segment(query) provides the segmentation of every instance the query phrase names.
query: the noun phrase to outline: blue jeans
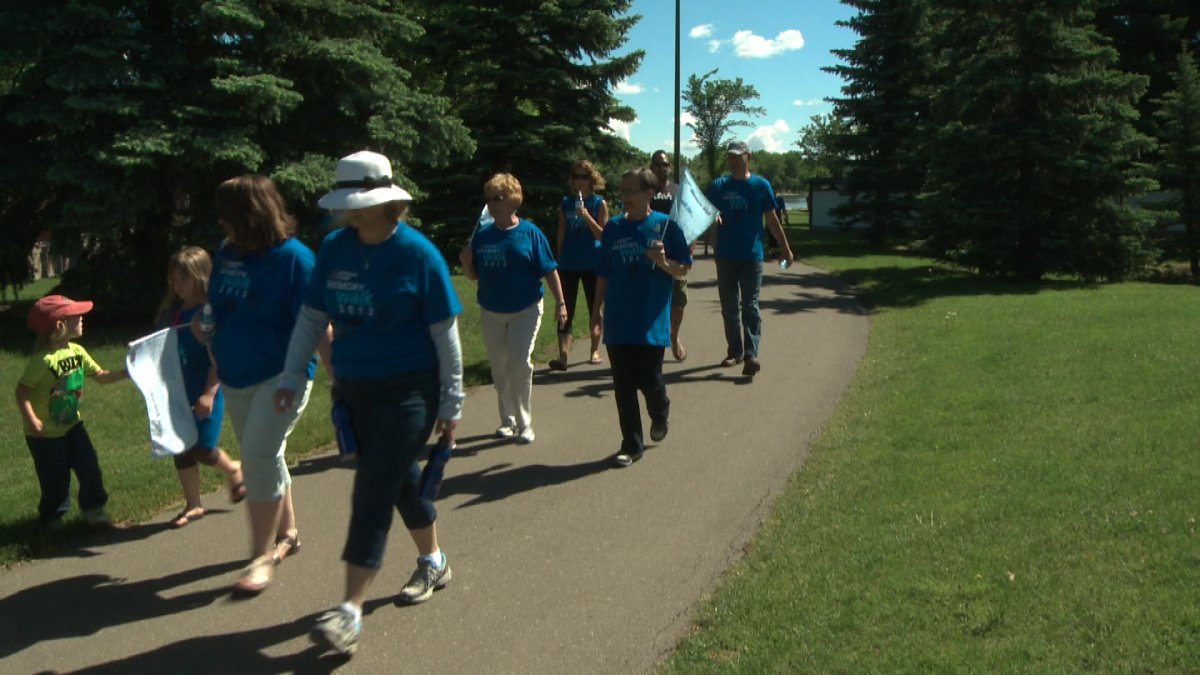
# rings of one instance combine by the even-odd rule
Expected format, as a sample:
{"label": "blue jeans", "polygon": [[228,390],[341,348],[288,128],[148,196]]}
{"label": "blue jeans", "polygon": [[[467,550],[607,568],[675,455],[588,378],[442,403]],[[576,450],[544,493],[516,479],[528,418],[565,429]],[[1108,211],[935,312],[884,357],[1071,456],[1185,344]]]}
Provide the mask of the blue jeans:
{"label": "blue jeans", "polygon": [[41,496],[38,509],[41,522],[48,523],[61,518],[68,512],[70,501],[70,473],[74,472],[79,481],[78,501],[82,511],[105,506],[108,501],[96,452],[83,423],[79,421],[64,436],[56,438],[37,438],[26,436],[26,442],[31,452],[41,491]]}
{"label": "blue jeans", "polygon": [[761,319],[759,301],[763,272],[762,260],[738,260],[717,258],[716,265],[719,297],[727,344],[727,358],[758,357],[761,334]]}
{"label": "blue jeans", "polygon": [[342,559],[355,565],[376,570],[381,567],[395,508],[409,530],[428,528],[436,519],[436,510],[432,501],[419,497],[418,484],[421,470],[419,461],[436,421],[439,390],[437,371],[421,371],[385,378],[356,380],[338,379],[338,389],[349,410],[358,448],[357,464],[353,491],[351,521]]}

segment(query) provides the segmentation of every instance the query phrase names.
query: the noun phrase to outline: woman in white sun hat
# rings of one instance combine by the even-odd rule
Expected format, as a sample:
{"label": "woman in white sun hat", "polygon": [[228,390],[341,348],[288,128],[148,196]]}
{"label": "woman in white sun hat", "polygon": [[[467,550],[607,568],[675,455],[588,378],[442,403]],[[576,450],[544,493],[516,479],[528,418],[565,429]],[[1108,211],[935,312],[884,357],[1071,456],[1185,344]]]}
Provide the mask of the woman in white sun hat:
{"label": "woman in white sun hat", "polygon": [[304,365],[327,322],[333,323],[332,363],[338,396],[347,406],[358,451],[350,527],[342,556],[347,565],[344,603],[320,617],[310,636],[318,644],[347,655],[356,649],[366,591],[381,566],[394,509],[399,511],[419,554],[416,570],[398,598],[404,604],[422,603],[451,579],[451,571],[437,541],[435,505],[418,490],[420,455],[435,428],[444,444],[452,445],[463,401],[462,365],[456,318],[463,308],[452,286],[445,259],[428,239],[403,221],[412,197],[394,183],[389,160],[380,154],[364,151],[340,159],[336,168],[337,187],[317,201],[319,207],[339,212],[348,225],[328,235],[319,250],[314,275],[289,346],[285,373],[275,399],[281,408],[288,406],[303,381]]}

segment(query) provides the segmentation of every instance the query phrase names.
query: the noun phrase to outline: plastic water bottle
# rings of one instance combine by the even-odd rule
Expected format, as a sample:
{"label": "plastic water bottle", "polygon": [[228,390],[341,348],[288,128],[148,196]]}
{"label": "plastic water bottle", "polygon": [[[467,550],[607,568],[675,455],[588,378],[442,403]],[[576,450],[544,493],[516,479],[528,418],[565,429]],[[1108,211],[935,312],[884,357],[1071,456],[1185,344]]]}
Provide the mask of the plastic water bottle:
{"label": "plastic water bottle", "polygon": [[357,454],[357,443],[351,422],[350,411],[341,397],[335,396],[332,403],[331,412],[331,421],[334,428],[340,458],[345,461],[353,460]]}
{"label": "plastic water bottle", "polygon": [[431,449],[426,463],[420,475],[418,486],[418,494],[423,499],[432,500],[436,498],[444,476],[444,469],[449,460],[454,445],[439,440],[438,445]]}
{"label": "plastic water bottle", "polygon": [[789,261],[785,258],[780,258],[778,262],[779,267],[781,271],[786,270],[790,267]]}
{"label": "plastic water bottle", "polygon": [[201,312],[199,325],[201,334],[201,342],[206,345],[211,344],[216,327],[215,315],[211,303],[206,302],[203,306]]}
{"label": "plastic water bottle", "polygon": [[579,209],[582,208],[584,202],[583,197],[581,191],[577,191],[577,196],[575,204],[575,209],[578,214]]}

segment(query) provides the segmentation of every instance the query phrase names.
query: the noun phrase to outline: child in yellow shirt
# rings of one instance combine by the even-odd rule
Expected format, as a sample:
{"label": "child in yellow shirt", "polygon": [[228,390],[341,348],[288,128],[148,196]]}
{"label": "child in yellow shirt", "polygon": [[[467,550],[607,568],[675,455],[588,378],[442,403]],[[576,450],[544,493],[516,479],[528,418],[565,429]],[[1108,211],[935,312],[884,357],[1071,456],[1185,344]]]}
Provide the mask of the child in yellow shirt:
{"label": "child in yellow shirt", "polygon": [[128,377],[126,370],[108,371],[100,367],[83,347],[70,341],[83,335],[83,315],[93,310],[93,302],[75,301],[62,295],[51,295],[37,301],[28,315],[28,326],[38,334],[37,346],[16,386],[16,400],[22,419],[27,443],[32,455],[41,490],[38,512],[43,525],[59,525],[70,505],[70,474],[73,470],[80,483],[78,501],[85,520],[92,524],[107,525],[110,521],[105,507],[108,501],[97,456],[79,413],[79,407],[85,376],[104,384],[115,382]]}

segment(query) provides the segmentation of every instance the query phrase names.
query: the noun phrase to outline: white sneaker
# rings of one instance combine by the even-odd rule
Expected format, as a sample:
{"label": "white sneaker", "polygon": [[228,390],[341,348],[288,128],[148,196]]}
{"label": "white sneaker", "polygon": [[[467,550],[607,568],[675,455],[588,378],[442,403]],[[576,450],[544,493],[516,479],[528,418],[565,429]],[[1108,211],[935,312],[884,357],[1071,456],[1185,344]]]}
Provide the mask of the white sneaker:
{"label": "white sneaker", "polygon": [[100,526],[107,526],[111,525],[111,519],[104,507],[96,507],[82,512],[82,517],[89,525]]}
{"label": "white sneaker", "polygon": [[527,427],[519,431],[517,442],[521,444],[529,444],[535,441],[536,436],[532,427]]}
{"label": "white sneaker", "polygon": [[497,428],[493,434],[498,438],[511,438],[515,436],[517,432],[514,426],[509,424],[505,424]]}

